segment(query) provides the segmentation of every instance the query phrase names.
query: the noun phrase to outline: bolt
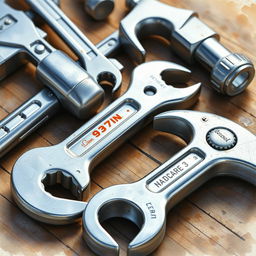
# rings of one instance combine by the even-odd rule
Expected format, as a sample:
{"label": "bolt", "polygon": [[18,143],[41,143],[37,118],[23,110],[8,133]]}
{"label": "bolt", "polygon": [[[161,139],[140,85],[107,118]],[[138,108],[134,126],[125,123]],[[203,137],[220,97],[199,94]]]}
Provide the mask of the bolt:
{"label": "bolt", "polygon": [[4,24],[7,25],[11,25],[13,21],[11,20],[13,19],[7,18],[4,20]]}
{"label": "bolt", "polygon": [[44,45],[43,44],[39,44],[35,47],[35,51],[37,54],[41,54],[44,53],[45,49],[46,49]]}
{"label": "bolt", "polygon": [[206,117],[202,117],[202,121],[205,122],[209,121],[208,120],[208,118]]}

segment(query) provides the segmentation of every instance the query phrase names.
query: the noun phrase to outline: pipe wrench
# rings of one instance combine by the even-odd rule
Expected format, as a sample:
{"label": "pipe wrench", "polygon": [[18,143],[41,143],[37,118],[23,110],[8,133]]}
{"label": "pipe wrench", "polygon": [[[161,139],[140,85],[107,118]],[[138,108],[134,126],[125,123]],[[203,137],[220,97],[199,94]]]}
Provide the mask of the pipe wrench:
{"label": "pipe wrench", "polygon": [[[42,89],[39,93],[32,97],[4,119],[0,121],[0,156],[4,155],[9,150],[39,127],[59,110],[61,104],[68,106],[70,99],[66,98],[62,100],[55,93],[48,89]],[[79,59],[80,60],[79,64],[87,70],[94,79],[98,78],[98,82],[105,80],[114,84],[113,92],[116,91],[121,83],[121,75],[118,69],[122,70],[122,66],[115,60],[111,58],[111,62],[104,57],[104,62],[100,63],[102,54],[107,55],[113,52],[112,48],[113,46],[108,40],[104,40],[96,46],[97,50],[89,44],[80,44],[81,46],[77,51],[83,52]],[[0,78],[2,79],[25,61],[24,52],[20,45],[15,46],[5,42],[5,44],[0,38]],[[88,81],[87,88],[82,95],[83,100],[82,104],[89,109],[92,108],[92,111],[102,101],[103,91],[97,86],[94,91],[90,89],[89,79]],[[1,8],[0,13],[6,13],[6,15],[2,15],[2,24],[7,23],[8,19],[8,15],[12,15],[13,19],[18,20],[16,12],[2,2],[0,5],[3,5],[3,9]],[[80,32],[71,21],[68,20],[64,13],[60,13],[65,21],[74,28],[73,33],[74,41],[76,41],[74,36],[77,32],[77,39],[79,36]],[[86,56],[92,56],[94,51],[96,53],[101,52],[103,53],[96,58],[99,63],[89,60],[87,61]],[[77,77],[73,79],[74,84],[79,78],[79,73],[76,72],[77,66],[73,67],[73,65],[69,67]],[[21,25],[23,24],[23,19],[32,26],[30,20],[23,14],[20,15],[24,18],[20,21]],[[8,25],[4,25],[3,32],[8,30]],[[56,12],[54,16],[54,9],[52,9],[51,14],[55,18],[57,14]],[[43,37],[45,37],[45,32],[38,30]],[[80,72],[80,77],[86,72],[81,69]],[[79,94],[79,85],[74,92]],[[81,113],[83,118],[90,113]],[[56,68],[63,67],[62,63]],[[8,35],[12,36],[15,30]],[[115,63],[116,68],[114,68],[112,63]],[[91,64],[86,66],[87,62]],[[83,51],[87,49],[87,53]],[[93,68],[94,64],[97,68]],[[8,36],[3,34],[3,37]],[[105,73],[101,70],[106,70]],[[63,92],[66,90],[63,87]]]}
{"label": "pipe wrench", "polygon": [[166,217],[167,213],[173,206],[206,181],[211,178],[218,175],[226,175],[238,177],[255,184],[256,164],[255,156],[256,142],[256,137],[247,130],[234,122],[222,117],[213,114],[193,111],[179,111],[174,110],[163,113],[155,117],[153,124],[155,129],[174,134],[182,138],[188,145],[182,150],[168,160],[145,177],[135,183],[112,186],[101,191],[94,196],[89,202],[83,215],[84,237],[90,248],[99,255],[114,256],[119,255],[119,248],[117,244],[113,239],[101,226],[101,222],[114,217],[121,217],[129,220],[136,224],[141,230],[128,246],[128,256],[138,256],[147,255],[157,248],[164,237],[166,224]]}
{"label": "pipe wrench", "polygon": [[190,71],[182,66],[173,63],[162,61],[155,61],[142,64],[135,68],[133,72],[129,88],[125,94],[118,98],[69,137],[59,144],[51,147],[34,149],[25,153],[18,159],[13,168],[11,180],[12,192],[13,198],[22,210],[34,219],[51,224],[64,224],[72,222],[81,216],[84,209],[87,203],[82,201],[71,200],[54,197],[44,190],[44,186],[59,183],[63,186],[68,189],[80,200],[85,199],[88,191],[90,180],[89,174],[95,166],[127,139],[144,126],[151,121],[153,116],[161,111],[172,108],[177,107],[181,108],[188,107],[195,103],[199,95],[200,89],[200,83],[186,88],[176,88],[172,86],[168,86],[163,80],[161,76],[164,76],[166,82],[171,83],[175,82],[184,83],[190,78]]}
{"label": "pipe wrench", "polygon": [[146,51],[138,40],[143,37],[151,35],[158,35],[163,37],[170,41],[172,48],[176,54],[189,63],[193,63],[198,62],[211,73],[211,77],[212,87],[220,93],[232,96],[240,93],[249,85],[253,78],[255,71],[252,62],[242,54],[232,53],[219,42],[219,35],[198,19],[197,13],[189,10],[173,7],[155,0],[126,0],[126,5],[133,10],[120,22],[120,35],[121,41],[128,53],[139,63],[144,62]]}

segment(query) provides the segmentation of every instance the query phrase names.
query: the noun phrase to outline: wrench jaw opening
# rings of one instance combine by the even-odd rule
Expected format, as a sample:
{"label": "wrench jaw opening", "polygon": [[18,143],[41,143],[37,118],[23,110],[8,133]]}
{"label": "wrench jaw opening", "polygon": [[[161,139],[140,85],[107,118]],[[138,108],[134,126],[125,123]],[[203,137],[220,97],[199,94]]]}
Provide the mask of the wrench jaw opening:
{"label": "wrench jaw opening", "polygon": [[[115,256],[119,256],[120,247],[116,242],[101,225],[106,220],[117,217],[126,219],[134,223],[140,230],[133,240],[129,243],[127,250],[127,255],[132,256],[147,255],[158,247],[165,233],[165,210],[164,206],[158,198],[153,198],[152,203],[145,201],[144,196],[148,192],[145,188],[142,192],[138,187],[139,181],[131,185],[118,185],[107,188],[99,192],[90,200],[83,214],[83,227],[84,231],[83,236],[89,247],[98,255]],[[119,192],[123,190],[123,194]],[[156,211],[158,215],[154,215]]]}
{"label": "wrench jaw opening", "polygon": [[124,46],[128,53],[137,63],[141,63],[145,61],[146,52],[139,40],[145,37],[153,35],[157,35],[162,37],[171,42],[172,34],[175,29],[182,27],[191,16],[195,15],[193,11],[182,9],[175,8],[154,0],[142,0],[138,1],[126,1],[127,7],[135,7],[121,22],[120,27],[120,38],[121,42]]}
{"label": "wrench jaw opening", "polygon": [[[82,201],[71,200],[63,198],[56,197],[45,191],[45,186],[59,184],[68,189],[70,189],[74,196],[81,200],[84,195],[82,191],[86,190],[86,186],[88,186],[89,174],[83,169],[78,173],[76,175],[77,169],[74,173],[66,172],[65,169],[61,165],[60,168],[50,168],[53,164],[54,154],[56,157],[56,151],[50,147],[45,155],[45,151],[41,148],[31,150],[22,155],[15,164],[13,169],[11,178],[12,196],[19,207],[27,214],[31,217],[39,221],[49,224],[60,225],[74,222],[83,215],[82,213],[87,203]],[[47,159],[51,158],[50,165]]]}
{"label": "wrench jaw opening", "polygon": [[143,94],[150,95],[157,95],[158,98],[165,99],[165,101],[157,112],[165,111],[170,108],[170,101],[171,103],[171,108],[184,108],[191,107],[198,99],[200,93],[201,85],[200,83],[185,88],[181,88],[171,85],[178,83],[184,85],[184,83],[188,81],[191,75],[191,71],[184,67],[180,65],[166,61],[154,61],[141,64],[133,71],[131,80],[129,88],[129,92],[134,94],[134,95],[138,94],[138,83],[142,88],[144,85],[144,90]]}
{"label": "wrench jaw opening", "polygon": [[153,126],[154,129],[160,131],[169,133],[174,134],[179,137],[183,139],[188,145],[192,140],[194,138],[195,130],[194,126],[187,120],[182,118],[180,118],[174,115],[170,115],[170,112],[166,112],[158,115],[154,117]]}

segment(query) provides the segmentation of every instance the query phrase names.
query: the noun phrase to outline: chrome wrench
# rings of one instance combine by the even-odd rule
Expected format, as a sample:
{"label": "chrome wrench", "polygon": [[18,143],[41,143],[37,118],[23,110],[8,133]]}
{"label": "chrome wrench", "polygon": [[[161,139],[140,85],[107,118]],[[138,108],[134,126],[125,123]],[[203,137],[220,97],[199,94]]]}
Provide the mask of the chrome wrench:
{"label": "chrome wrench", "polygon": [[89,173],[94,167],[128,138],[141,128],[151,121],[153,116],[161,111],[172,108],[177,107],[181,108],[191,106],[198,99],[200,88],[200,83],[186,88],[176,88],[168,85],[161,79],[162,74],[170,83],[175,82],[185,83],[190,78],[190,71],[182,66],[173,63],[161,61],[156,61],[142,64],[134,69],[129,88],[126,93],[116,100],[61,143],[51,147],[34,149],[25,153],[18,159],[13,168],[11,179],[12,193],[14,199],[20,208],[26,213],[33,218],[40,221],[53,224],[64,224],[72,222],[81,216],[87,202],[58,198],[51,195],[44,190],[44,185],[52,185],[60,182],[65,188],[70,189],[73,194],[80,200],[85,199],[88,191],[90,180]]}
{"label": "chrome wrench", "polygon": [[0,3],[0,64],[0,79],[2,79],[25,61],[30,61],[37,66],[36,69],[37,78],[45,85],[51,89],[65,108],[78,117],[84,118],[96,111],[103,101],[104,91],[87,71],[81,67],[70,58],[62,52],[52,47],[43,37],[42,31],[38,29],[24,12],[12,8],[2,1]]}
{"label": "chrome wrench", "polygon": [[[0,121],[0,157],[5,154],[21,141],[28,136],[59,111],[61,104],[57,98],[49,89],[45,88],[38,93],[20,106],[16,110],[11,113],[5,118]],[[109,41],[105,39],[97,45],[96,44],[97,48],[107,56],[108,54],[112,53],[114,49],[112,51],[113,44],[109,44]]]}
{"label": "chrome wrench", "polygon": [[207,70],[211,72],[211,77],[212,87],[220,93],[232,96],[240,93],[249,85],[253,78],[255,72],[253,64],[248,58],[241,54],[233,53],[223,46],[219,41],[219,35],[205,24],[199,20],[197,13],[189,10],[173,7],[155,0],[126,0],[127,7],[134,9],[120,22],[120,35],[121,41],[128,53],[139,63],[145,61],[145,50],[139,41],[140,38],[151,35],[159,35],[171,42],[171,49],[183,59],[189,63],[199,63]]}
{"label": "chrome wrench", "polygon": [[213,114],[193,111],[169,111],[155,117],[153,124],[155,129],[174,134],[180,137],[186,141],[188,145],[183,149],[145,177],[135,183],[112,186],[101,191],[94,196],[89,202],[83,215],[84,237],[87,243],[92,250],[99,255],[114,256],[119,256],[119,248],[117,244],[101,225],[102,222],[110,218],[119,217],[125,218],[135,223],[141,230],[128,246],[128,256],[140,256],[147,255],[157,248],[164,237],[166,225],[166,217],[167,213],[173,206],[206,181],[215,176],[222,175],[226,175],[238,177],[256,185],[256,162],[255,158],[256,142],[256,137],[246,129],[227,119]]}
{"label": "chrome wrench", "polygon": [[113,92],[117,91],[120,86],[122,81],[122,77],[120,71],[120,64],[114,59],[110,60],[105,57],[90,41],[79,29],[62,11],[52,0],[25,0],[31,6],[32,10],[38,14],[63,40],[74,52],[78,57],[79,64],[88,71],[88,72],[94,79],[100,83],[106,81],[114,85],[113,88]]}
{"label": "chrome wrench", "polygon": [[[39,127],[55,114],[55,113],[59,111],[61,103],[52,92],[48,89],[43,89],[38,93],[20,106],[14,111],[5,118],[0,121],[0,157],[2,156],[10,150],[16,145]],[[113,35],[110,40],[107,38],[102,41],[98,44],[96,46],[99,51],[106,56],[108,56],[113,53],[116,49],[115,45],[113,42]],[[2,47],[0,50],[1,55],[3,58],[3,62],[8,62],[8,52],[13,54],[13,48],[9,49],[8,47],[4,48]],[[12,65],[9,67],[18,67],[11,61]],[[5,71],[6,65],[2,63],[2,67]],[[86,55],[90,55],[91,49],[90,48]],[[117,66],[122,69],[121,65]]]}

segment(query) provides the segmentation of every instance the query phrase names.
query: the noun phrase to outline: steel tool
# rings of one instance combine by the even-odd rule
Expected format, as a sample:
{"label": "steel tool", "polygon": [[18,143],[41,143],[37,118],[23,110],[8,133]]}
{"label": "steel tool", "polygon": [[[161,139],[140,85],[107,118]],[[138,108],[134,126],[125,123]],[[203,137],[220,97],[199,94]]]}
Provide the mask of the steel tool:
{"label": "steel tool", "polygon": [[241,93],[250,83],[254,76],[254,68],[252,63],[248,58],[241,54],[233,53],[223,46],[219,41],[219,35],[198,19],[197,13],[189,10],[173,7],[155,0],[126,0],[127,6],[133,9],[121,22],[120,28],[121,40],[130,55],[140,63],[144,61],[146,52],[139,40],[140,38],[151,35],[158,35],[163,37],[170,41],[172,48],[181,58],[190,63],[198,62],[211,73],[211,81],[214,89],[223,94],[232,96]]}
{"label": "steel tool", "polygon": [[172,157],[141,180],[131,184],[118,185],[107,188],[96,194],[89,202],[83,215],[84,237],[90,248],[99,255],[114,256],[119,254],[119,247],[112,237],[105,231],[101,225],[102,222],[110,218],[119,217],[127,219],[133,222],[141,229],[137,235],[131,242],[128,247],[128,256],[138,256],[147,255],[157,248],[164,237],[166,225],[166,214],[173,206],[206,181],[211,178],[218,175],[228,175],[238,177],[255,184],[256,164],[255,156],[256,142],[256,137],[246,129],[227,119],[213,114],[193,111],[169,111],[155,117],[153,124],[155,129],[174,134],[182,138],[188,145],[182,150]]}
{"label": "steel tool", "polygon": [[[173,7],[155,0],[126,0],[127,6],[132,9],[128,15],[121,20],[119,30],[106,38],[104,46],[111,46],[111,51],[114,52],[121,48],[126,49],[133,59],[140,63],[145,60],[146,51],[138,40],[144,37],[154,35],[159,35],[170,41],[173,49],[179,56],[189,63],[198,62],[206,69],[210,71],[212,86],[220,93],[232,96],[240,93],[249,85],[253,78],[255,73],[253,64],[247,57],[241,54],[232,53],[219,42],[219,35],[198,19],[196,13],[192,11]],[[38,12],[63,39],[67,44],[72,45],[72,33],[68,39],[62,31],[73,31],[72,25],[68,22],[61,22],[65,18],[59,19],[63,14],[56,5],[50,4],[43,12],[39,2],[50,2],[50,0],[43,0],[37,1],[27,0],[27,2],[33,2],[32,6],[36,12]],[[52,15],[47,15],[47,9],[49,13],[55,12],[56,21],[53,21]],[[73,36],[77,38],[74,32]],[[108,54],[112,54],[109,50]]]}
{"label": "steel tool", "polygon": [[[113,10],[115,5],[115,1],[113,0],[84,0],[84,5],[86,13],[96,20],[103,20],[108,17]],[[60,0],[51,0],[56,3],[54,4],[60,5]]]}
{"label": "steel tool", "polygon": [[25,0],[37,14],[45,20],[48,25],[53,29],[74,52],[78,56],[80,65],[87,70],[90,75],[97,81],[101,84],[107,81],[109,83],[113,85],[113,92],[117,91],[120,86],[122,81],[122,77],[120,71],[120,63],[114,59],[107,59],[90,41],[78,28],[61,10],[52,0]]}
{"label": "steel tool", "polygon": [[[2,156],[39,127],[58,111],[63,102],[58,100],[56,96],[48,89],[43,89],[41,91],[19,107],[0,122],[0,156]],[[1,45],[0,41],[0,54],[2,58],[0,61],[0,75],[2,79],[8,74],[11,73],[13,68],[17,68],[16,64],[20,64],[24,61],[22,49],[15,48],[8,46]],[[102,52],[106,56],[113,53],[115,45],[110,43],[108,39],[105,39],[96,46],[98,51]],[[112,70],[116,77],[112,76],[106,71],[109,76],[108,80],[113,82],[116,79],[116,85],[113,89],[115,92],[121,82],[121,77],[120,72],[117,72]],[[94,61],[89,67],[88,71],[93,73],[95,79],[102,66]],[[93,50],[89,46],[85,48],[89,51],[85,53],[80,58],[82,61],[84,67],[87,62],[83,56],[90,56]],[[120,70],[123,66],[113,59],[111,60]],[[110,64],[111,67],[108,69],[107,62],[103,62],[102,64],[108,71],[112,67],[112,64]],[[87,104],[89,106],[95,104],[88,101]],[[102,74],[102,79],[107,76]],[[79,33],[78,29],[73,33]],[[97,66],[97,68],[93,68],[93,64]],[[17,63],[17,58],[19,59],[20,63]],[[63,101],[67,101],[67,105],[69,101],[66,99]],[[18,56],[23,57],[20,60]]]}
{"label": "steel tool", "polygon": [[197,100],[200,89],[200,83],[186,88],[176,88],[168,85],[163,81],[161,76],[164,76],[166,82],[170,83],[177,82],[184,83],[190,78],[190,71],[182,66],[163,61],[156,61],[142,64],[134,69],[129,88],[126,93],[117,99],[69,137],[59,144],[51,147],[34,149],[23,154],[15,164],[12,172],[11,183],[13,196],[16,202],[21,209],[33,218],[47,223],[56,224],[64,224],[72,222],[81,216],[87,202],[84,202],[54,197],[44,190],[44,185],[52,185],[59,183],[66,188],[70,190],[80,200],[85,199],[89,186],[90,180],[89,173],[94,167],[128,138],[152,120],[153,116],[161,111],[172,108],[177,107],[181,108],[190,106]]}
{"label": "steel tool", "polygon": [[36,68],[37,78],[45,85],[51,89],[65,108],[75,115],[81,118],[85,117],[94,112],[101,105],[104,96],[104,92],[89,73],[77,64],[70,58],[62,52],[53,48],[44,38],[44,34],[38,29],[24,12],[16,10],[1,1],[0,16],[0,68],[0,80],[12,72],[19,66],[25,62],[30,61],[37,66]]}

